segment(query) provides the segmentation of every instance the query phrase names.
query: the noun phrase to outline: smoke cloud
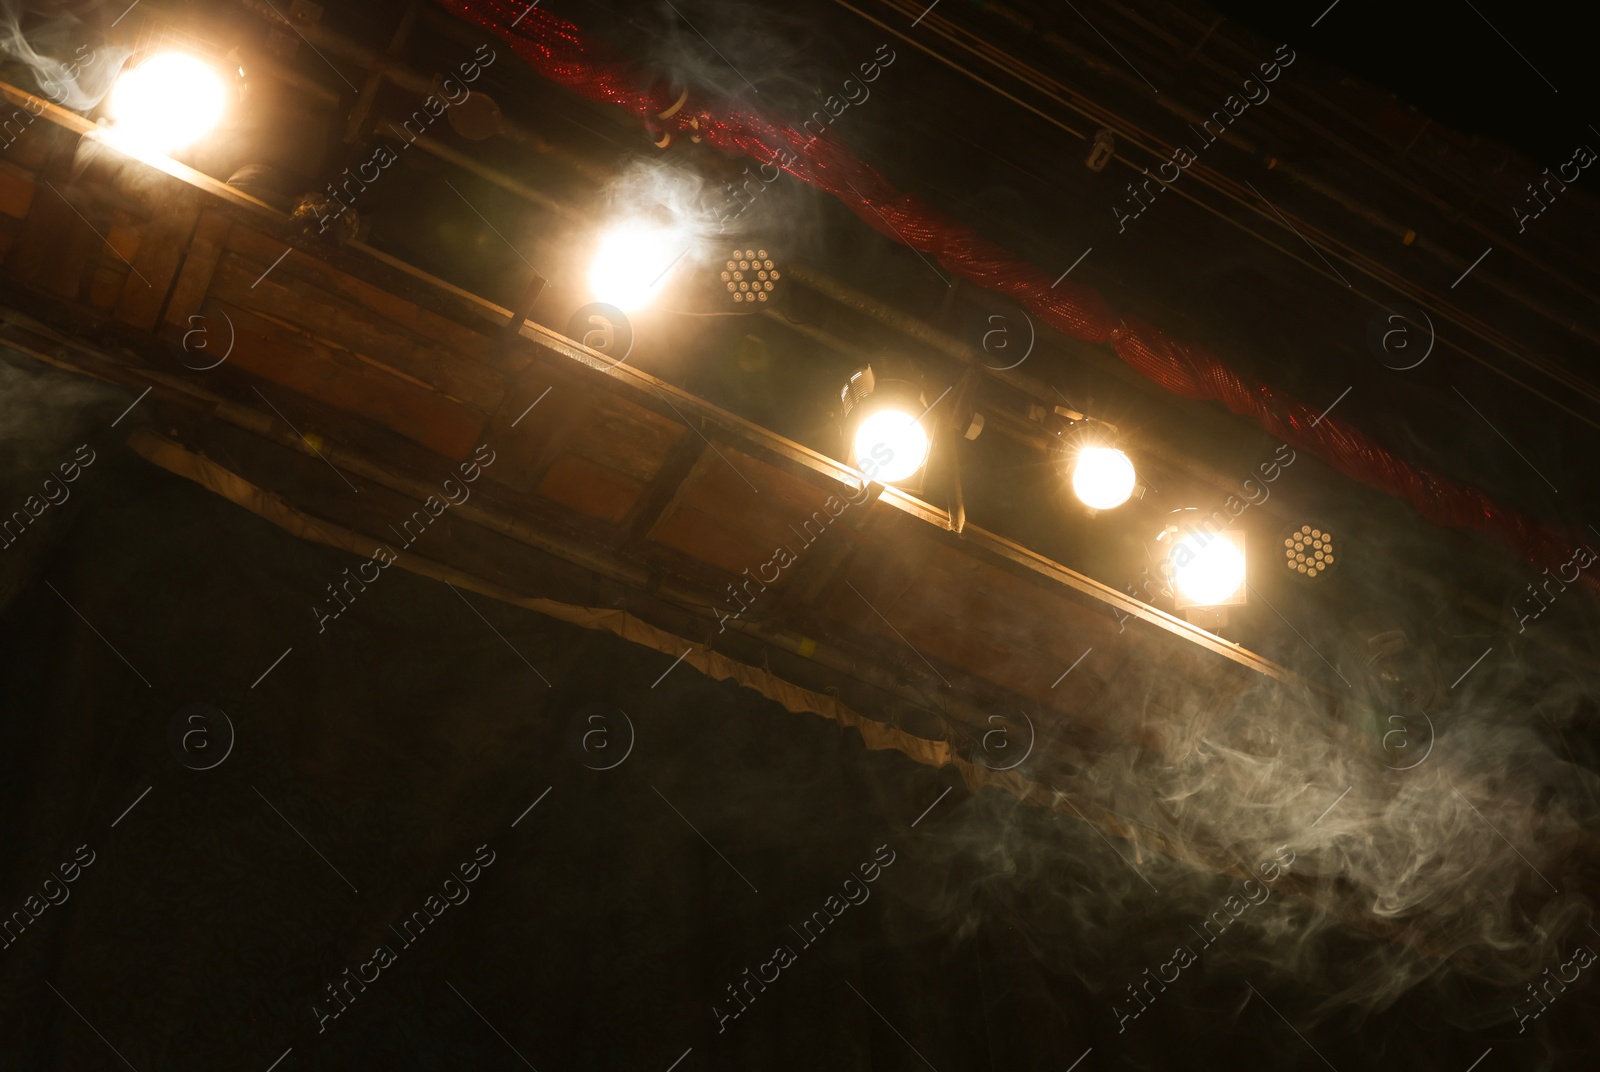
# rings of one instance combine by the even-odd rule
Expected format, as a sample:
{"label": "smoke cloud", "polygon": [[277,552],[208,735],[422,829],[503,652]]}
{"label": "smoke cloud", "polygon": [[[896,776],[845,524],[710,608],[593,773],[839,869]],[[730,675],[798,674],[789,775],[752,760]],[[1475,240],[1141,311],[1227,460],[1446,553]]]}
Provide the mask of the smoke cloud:
{"label": "smoke cloud", "polygon": [[107,5],[101,0],[74,3],[69,0],[0,0],[0,53],[8,66],[15,65],[30,70],[41,94],[58,105],[81,112],[94,107],[106,96],[129,53],[127,48],[106,44],[100,31],[91,26],[91,20],[103,21]]}

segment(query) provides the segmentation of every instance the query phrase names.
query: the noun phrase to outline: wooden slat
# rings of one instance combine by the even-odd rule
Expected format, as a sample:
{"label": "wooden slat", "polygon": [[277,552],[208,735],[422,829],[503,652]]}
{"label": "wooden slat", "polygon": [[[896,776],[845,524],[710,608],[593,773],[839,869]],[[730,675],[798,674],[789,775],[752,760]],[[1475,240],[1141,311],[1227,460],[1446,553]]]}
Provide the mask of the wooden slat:
{"label": "wooden slat", "polygon": [[190,318],[198,313],[209,289],[214,271],[220,259],[227,236],[234,225],[230,216],[211,208],[201,214],[188,248],[163,319],[165,325],[162,335],[177,342],[193,325]]}
{"label": "wooden slat", "polygon": [[[281,278],[282,264],[264,279],[260,277],[270,264],[258,266],[229,251],[224,253],[214,270],[211,292],[214,297],[277,322],[290,323],[330,348],[340,348],[419,386],[424,385],[487,413],[497,409],[506,390],[503,375],[470,361],[452,360],[436,346],[373,315],[322,300],[318,291],[287,273]],[[291,251],[285,263],[297,255]]]}
{"label": "wooden slat", "polygon": [[[368,319],[395,325],[427,341],[449,349],[452,360],[463,356],[496,367],[497,341],[487,333],[445,317],[412,301],[339,270],[316,257],[292,254],[273,273],[289,268],[289,274],[307,281],[318,291],[341,300],[349,308],[363,309],[372,314]],[[261,264],[262,270],[282,254],[286,243],[254,229],[240,226],[227,239],[227,248]]]}
{"label": "wooden slat", "polygon": [[[90,205],[74,206],[65,200],[58,184],[54,192],[41,184],[8,259],[6,275],[27,287],[72,300],[81,299],[86,281],[91,277],[101,239],[85,217],[94,211]],[[103,229],[107,222],[102,218],[100,225]]]}
{"label": "wooden slat", "polygon": [[620,475],[617,471],[572,454],[561,456],[548,470],[537,489],[539,495],[588,516],[613,524],[620,524],[645,490],[644,483]]}
{"label": "wooden slat", "polygon": [[[193,233],[199,213],[198,199],[185,187],[169,180],[162,184],[163,196],[155,217],[133,229],[138,238],[138,249],[135,255],[117,250],[132,266],[114,314],[115,320],[145,330],[154,330]],[[169,189],[183,192],[168,194]]]}
{"label": "wooden slat", "polygon": [[694,434],[682,425],[625,400],[608,394],[598,394],[588,408],[584,422],[572,431],[565,443],[567,451],[617,471],[636,481],[647,484],[661,471],[668,453],[683,435]]}
{"label": "wooden slat", "polygon": [[0,214],[19,219],[26,217],[35,195],[35,186],[33,181],[9,167],[0,167]]}
{"label": "wooden slat", "polygon": [[236,371],[244,371],[391,430],[452,460],[464,460],[480,441],[488,422],[487,415],[426,387],[395,377],[347,352],[335,349],[242,307],[212,299],[200,313],[221,324],[225,314],[234,326],[235,344],[227,366]]}
{"label": "wooden slat", "polygon": [[[521,492],[538,494],[580,514],[613,525],[623,525],[661,472],[673,448],[690,432],[685,427],[623,398],[594,391],[603,374],[569,367],[552,375],[550,369],[537,367],[521,378],[495,416],[495,440],[504,456],[489,474],[492,481]],[[541,395],[544,400],[512,431],[511,427]]]}
{"label": "wooden slat", "polygon": [[640,496],[622,523],[625,530],[624,542],[631,543],[645,539],[659,520],[671,511],[688,486],[688,477],[708,448],[706,443],[688,429],[683,428],[677,443],[668,452],[659,471],[644,495]]}
{"label": "wooden slat", "polygon": [[813,523],[813,529],[829,530],[839,523],[823,507],[831,495],[844,495],[844,489],[818,478],[802,478],[725,444],[701,454],[684,491],[651,529],[649,538],[652,543],[719,566],[735,573],[767,563],[779,547],[786,547],[797,554],[805,543],[806,523],[819,513],[828,524]]}

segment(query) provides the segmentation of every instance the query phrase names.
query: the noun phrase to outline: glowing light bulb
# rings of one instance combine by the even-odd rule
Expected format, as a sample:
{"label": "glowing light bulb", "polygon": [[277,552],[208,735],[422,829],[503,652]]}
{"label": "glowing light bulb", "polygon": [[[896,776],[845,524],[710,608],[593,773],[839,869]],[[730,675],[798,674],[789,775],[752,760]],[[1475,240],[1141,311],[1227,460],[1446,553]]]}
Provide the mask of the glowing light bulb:
{"label": "glowing light bulb", "polygon": [[856,428],[854,451],[857,466],[871,478],[883,483],[892,483],[906,479],[922,468],[929,454],[930,441],[926,431],[912,413],[897,409],[882,409],[865,416]]}
{"label": "glowing light bulb", "polygon": [[645,223],[633,223],[616,227],[602,235],[590,268],[588,283],[595,299],[628,311],[642,307],[652,299],[671,269],[677,265],[688,251],[690,240],[676,229]]}
{"label": "glowing light bulb", "polygon": [[1073,491],[1085,505],[1098,510],[1108,510],[1120,506],[1130,498],[1136,485],[1135,469],[1126,454],[1114,448],[1092,446],[1081,449],[1076,455],[1072,475]]}
{"label": "glowing light bulb", "polygon": [[1246,568],[1244,550],[1233,533],[1207,534],[1203,532],[1191,532],[1178,539],[1169,554],[1168,560],[1174,589],[1183,602],[1193,606],[1214,606],[1239,602],[1238,594],[1245,584]]}
{"label": "glowing light bulb", "polygon": [[155,55],[122,74],[113,90],[109,104],[114,139],[134,151],[168,153],[194,143],[217,126],[225,111],[227,91],[220,73],[204,61],[186,53],[172,52]]}

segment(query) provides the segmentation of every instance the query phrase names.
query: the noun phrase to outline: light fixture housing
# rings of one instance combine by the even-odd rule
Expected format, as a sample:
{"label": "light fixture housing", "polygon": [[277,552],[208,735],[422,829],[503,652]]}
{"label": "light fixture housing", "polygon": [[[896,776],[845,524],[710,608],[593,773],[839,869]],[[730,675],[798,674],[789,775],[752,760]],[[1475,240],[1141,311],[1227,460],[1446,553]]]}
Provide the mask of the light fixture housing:
{"label": "light fixture housing", "polygon": [[904,485],[922,473],[931,451],[932,437],[922,421],[927,409],[921,374],[910,360],[886,354],[852,375],[841,392],[844,437],[849,449],[849,461],[874,482]]}
{"label": "light fixture housing", "polygon": [[192,145],[215,129],[227,113],[231,98],[237,95],[237,78],[230,79],[218,66],[186,51],[157,52],[127,67],[118,78],[107,101],[107,110],[112,122],[108,135],[111,142],[133,153],[169,154]]}
{"label": "light fixture housing", "polygon": [[1213,531],[1208,527],[1192,527],[1184,529],[1170,527],[1163,535],[1167,548],[1164,562],[1176,609],[1223,607],[1245,604],[1248,595],[1246,541],[1243,533],[1235,530]]}

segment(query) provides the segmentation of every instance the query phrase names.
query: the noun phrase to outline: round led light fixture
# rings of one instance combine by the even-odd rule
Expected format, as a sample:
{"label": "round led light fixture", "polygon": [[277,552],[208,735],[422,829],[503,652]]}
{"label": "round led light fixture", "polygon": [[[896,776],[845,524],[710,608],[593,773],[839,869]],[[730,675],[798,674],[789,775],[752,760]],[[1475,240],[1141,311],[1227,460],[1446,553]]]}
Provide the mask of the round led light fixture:
{"label": "round led light fixture", "polygon": [[[1284,565],[1296,577],[1312,580],[1319,578],[1334,566],[1338,560],[1333,534],[1320,522],[1307,522],[1288,531],[1282,539]],[[1342,554],[1343,544],[1342,539],[1338,551]]]}
{"label": "round led light fixture", "polygon": [[1246,601],[1246,561],[1243,535],[1236,532],[1210,532],[1203,530],[1179,531],[1170,535],[1174,541],[1166,559],[1176,608],[1212,607],[1242,604]]}
{"label": "round led light fixture", "polygon": [[1122,505],[1132,496],[1137,484],[1136,472],[1131,461],[1123,451],[1110,446],[1091,445],[1080,448],[1073,459],[1071,480],[1074,493],[1085,505],[1097,510],[1109,510]]}
{"label": "round led light fixture", "polygon": [[781,275],[766,249],[754,248],[733,249],[720,273],[720,279],[733,304],[740,306],[754,306],[772,299]]}
{"label": "round led light fixture", "polygon": [[114,140],[133,150],[166,154],[193,144],[217,126],[226,111],[228,88],[220,70],[192,55],[180,51],[155,54],[125,71],[116,81],[107,107],[114,124],[110,130]]}
{"label": "round led light fixture", "polygon": [[677,228],[641,220],[619,225],[601,235],[592,261],[588,277],[589,290],[595,300],[631,312],[644,307],[653,299],[672,270],[682,262],[691,245],[689,237]]}

